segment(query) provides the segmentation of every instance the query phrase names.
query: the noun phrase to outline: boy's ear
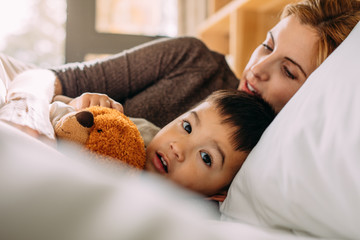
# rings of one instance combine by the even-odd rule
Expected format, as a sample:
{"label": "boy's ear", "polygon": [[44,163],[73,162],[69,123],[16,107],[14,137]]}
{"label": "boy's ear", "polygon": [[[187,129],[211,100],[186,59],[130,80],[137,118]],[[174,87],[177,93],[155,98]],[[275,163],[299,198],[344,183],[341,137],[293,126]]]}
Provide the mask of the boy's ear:
{"label": "boy's ear", "polygon": [[227,190],[224,190],[218,193],[208,197],[209,200],[215,200],[213,201],[223,202],[225,199],[227,195]]}

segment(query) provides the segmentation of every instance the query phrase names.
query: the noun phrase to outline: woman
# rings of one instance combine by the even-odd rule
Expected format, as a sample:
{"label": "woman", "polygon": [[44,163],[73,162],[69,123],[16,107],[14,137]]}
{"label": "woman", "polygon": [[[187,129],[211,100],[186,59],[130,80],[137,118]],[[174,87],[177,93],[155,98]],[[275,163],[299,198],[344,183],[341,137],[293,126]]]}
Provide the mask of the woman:
{"label": "woman", "polygon": [[[194,38],[186,38],[164,39],[148,43],[105,59],[93,62],[68,64],[53,70],[57,77],[55,88],[55,95],[62,94],[71,97],[77,97],[69,103],[76,108],[86,107],[90,105],[100,105],[112,107],[121,110],[122,106],[116,102],[123,104],[125,114],[129,116],[145,118],[156,125],[162,127],[214,91],[220,89],[238,89],[259,95],[273,106],[276,111],[280,111],[287,102],[302,85],[307,78],[346,37],[352,29],[360,20],[360,2],[355,0],[307,0],[303,2],[288,5],[283,12],[281,21],[269,32],[265,41],[256,48],[244,71],[240,83],[228,66],[223,55],[211,51],[200,41]],[[108,94],[85,94],[79,97],[83,92],[95,92]]]}
{"label": "woman", "polygon": [[[85,92],[96,92],[105,93],[111,98],[123,104],[125,113],[130,116],[145,118],[161,127],[214,91],[220,89],[235,88],[259,95],[270,103],[276,111],[280,111],[287,102],[301,86],[307,78],[346,37],[360,19],[360,2],[353,0],[309,0],[289,5],[284,9],[281,20],[268,34],[265,41],[259,45],[253,54],[243,73],[240,83],[228,66],[223,56],[207,49],[201,41],[193,38],[182,38],[161,40],[146,44],[106,59],[95,62],[78,64],[66,65],[54,70],[61,83],[56,93],[76,97]],[[83,101],[85,106],[91,104],[89,99],[93,99],[93,104],[97,103],[97,98],[108,99],[105,95],[86,95],[74,100],[73,104]]]}

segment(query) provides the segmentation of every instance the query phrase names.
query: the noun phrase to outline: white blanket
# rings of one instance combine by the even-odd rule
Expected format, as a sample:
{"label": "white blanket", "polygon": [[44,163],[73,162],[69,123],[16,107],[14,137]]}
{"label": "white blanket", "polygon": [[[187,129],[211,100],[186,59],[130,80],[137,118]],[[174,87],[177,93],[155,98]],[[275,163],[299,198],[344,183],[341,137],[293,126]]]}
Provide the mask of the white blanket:
{"label": "white blanket", "polygon": [[80,155],[72,150],[68,152],[66,156],[39,141],[30,137],[16,129],[0,122],[0,239],[65,239],[69,240],[114,239],[182,239],[223,239],[268,239],[272,240],[291,239],[310,239],[295,236],[290,232],[260,228],[238,223],[230,223],[213,220],[215,216],[209,207],[199,198],[179,189],[174,185],[146,175],[136,176],[129,176],[113,165],[100,165],[89,161],[84,155]]}

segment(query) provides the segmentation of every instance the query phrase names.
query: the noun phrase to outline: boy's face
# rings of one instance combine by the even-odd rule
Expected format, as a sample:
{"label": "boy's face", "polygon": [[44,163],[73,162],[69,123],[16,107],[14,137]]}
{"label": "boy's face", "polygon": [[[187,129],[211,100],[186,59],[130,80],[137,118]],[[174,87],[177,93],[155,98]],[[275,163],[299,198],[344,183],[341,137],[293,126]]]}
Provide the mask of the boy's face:
{"label": "boy's face", "polygon": [[243,162],[248,154],[244,152],[234,150],[230,140],[232,133],[231,125],[221,123],[222,119],[215,108],[209,102],[205,102],[182,115],[167,125],[155,136],[146,149],[147,162],[145,167],[147,171],[158,173],[187,188],[208,196],[218,193],[231,182]]}

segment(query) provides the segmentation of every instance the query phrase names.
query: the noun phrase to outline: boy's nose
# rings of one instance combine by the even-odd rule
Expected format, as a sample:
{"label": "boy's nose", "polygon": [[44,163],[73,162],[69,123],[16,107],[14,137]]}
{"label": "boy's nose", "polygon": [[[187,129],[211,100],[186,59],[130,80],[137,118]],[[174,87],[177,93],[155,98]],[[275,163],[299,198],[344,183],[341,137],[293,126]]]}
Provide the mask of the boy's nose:
{"label": "boy's nose", "polygon": [[176,160],[182,162],[185,160],[184,154],[181,147],[179,143],[175,142],[171,142],[170,144],[170,148]]}

